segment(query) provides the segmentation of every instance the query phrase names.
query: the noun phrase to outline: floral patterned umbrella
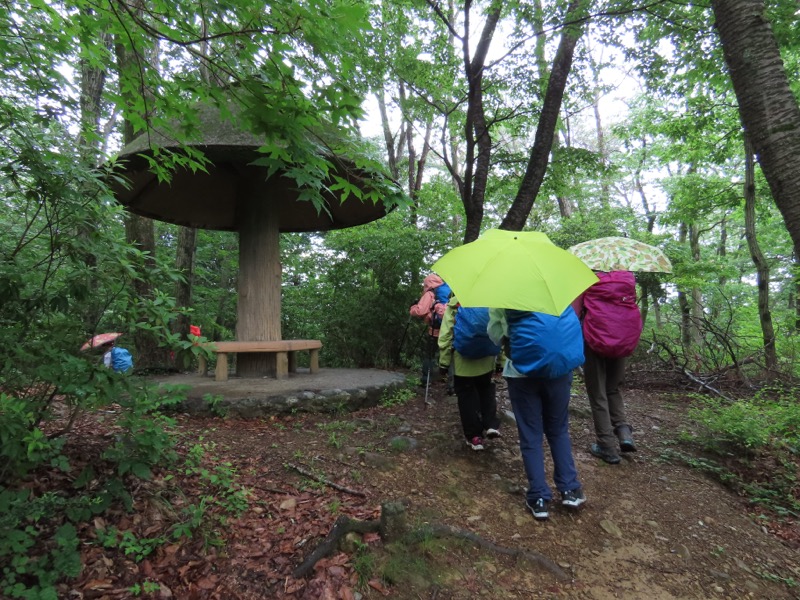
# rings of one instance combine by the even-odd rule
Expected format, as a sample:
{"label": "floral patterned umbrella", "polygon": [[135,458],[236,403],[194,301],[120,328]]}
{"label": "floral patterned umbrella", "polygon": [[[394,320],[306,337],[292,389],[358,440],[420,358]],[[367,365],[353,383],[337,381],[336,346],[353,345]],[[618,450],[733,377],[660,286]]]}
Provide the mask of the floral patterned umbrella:
{"label": "floral patterned umbrella", "polygon": [[580,243],[569,248],[570,252],[579,258],[589,267],[594,270],[607,272],[620,270],[644,272],[672,272],[672,265],[666,255],[658,248],[629,238],[619,237],[604,237]]}
{"label": "floral patterned umbrella", "polygon": [[109,332],[96,335],[86,342],[80,349],[82,351],[92,348],[97,348],[113,341],[122,335],[122,333],[116,332]]}

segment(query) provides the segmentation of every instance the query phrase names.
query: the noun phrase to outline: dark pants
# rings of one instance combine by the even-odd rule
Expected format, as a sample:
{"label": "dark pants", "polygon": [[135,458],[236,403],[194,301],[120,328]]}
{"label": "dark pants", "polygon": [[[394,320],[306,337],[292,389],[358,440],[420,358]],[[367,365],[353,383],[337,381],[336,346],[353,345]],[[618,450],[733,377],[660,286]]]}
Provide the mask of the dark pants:
{"label": "dark pants", "polygon": [[616,449],[616,434],[621,430],[630,431],[630,426],[627,422],[624,403],[619,387],[625,373],[625,358],[608,358],[598,355],[585,344],[585,363],[583,368],[586,388],[592,412],[597,441],[600,446],[610,449]]}
{"label": "dark pants", "polygon": [[477,436],[482,437],[485,430],[490,428],[498,429],[500,424],[497,414],[497,408],[495,394],[495,387],[491,379],[491,372],[482,375],[471,377],[454,375],[454,386],[458,401],[458,405],[463,432],[468,441]]}
{"label": "dark pants", "polygon": [[570,373],[559,378],[549,379],[527,377],[507,378],[509,395],[514,412],[518,429],[520,449],[528,482],[527,500],[532,503],[539,499],[552,500],[552,492],[546,481],[545,474],[543,440],[547,439],[554,465],[554,481],[559,492],[571,491],[581,487],[572,455],[568,410],[572,377]]}

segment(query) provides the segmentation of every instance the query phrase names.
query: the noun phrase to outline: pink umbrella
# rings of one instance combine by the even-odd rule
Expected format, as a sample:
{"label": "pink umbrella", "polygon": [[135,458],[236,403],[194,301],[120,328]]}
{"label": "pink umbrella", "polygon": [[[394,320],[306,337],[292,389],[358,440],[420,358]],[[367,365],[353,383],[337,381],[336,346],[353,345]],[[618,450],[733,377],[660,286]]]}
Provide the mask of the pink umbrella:
{"label": "pink umbrella", "polygon": [[104,333],[96,335],[86,342],[80,349],[82,351],[92,348],[96,348],[112,342],[122,335],[122,333],[116,332],[112,332],[108,333]]}

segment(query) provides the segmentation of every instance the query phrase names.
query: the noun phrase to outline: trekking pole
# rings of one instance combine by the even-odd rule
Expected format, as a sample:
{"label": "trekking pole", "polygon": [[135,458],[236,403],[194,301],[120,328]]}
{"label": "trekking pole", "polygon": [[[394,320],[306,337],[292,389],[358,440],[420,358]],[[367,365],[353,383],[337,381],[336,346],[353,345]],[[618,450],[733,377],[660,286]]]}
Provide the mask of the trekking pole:
{"label": "trekking pole", "polygon": [[426,389],[425,398],[425,404],[429,406],[428,396],[430,380],[434,362],[435,352],[432,339],[428,340],[427,365]]}
{"label": "trekking pole", "polygon": [[428,401],[428,396],[430,379],[430,375],[431,369],[429,368],[428,367],[427,374],[425,392],[425,396],[424,401],[426,405],[431,405]]}

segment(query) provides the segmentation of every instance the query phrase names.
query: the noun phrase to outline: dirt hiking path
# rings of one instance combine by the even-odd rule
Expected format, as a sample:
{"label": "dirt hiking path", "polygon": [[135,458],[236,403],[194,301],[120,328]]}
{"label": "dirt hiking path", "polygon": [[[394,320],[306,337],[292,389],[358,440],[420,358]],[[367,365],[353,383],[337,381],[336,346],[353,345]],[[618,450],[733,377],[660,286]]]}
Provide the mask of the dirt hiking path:
{"label": "dirt hiking path", "polygon": [[[455,398],[446,396],[440,383],[433,386],[427,405],[420,396],[398,405],[336,415],[298,415],[253,421],[181,417],[181,429],[188,433],[200,431],[220,460],[229,460],[256,489],[251,508],[229,529],[229,549],[215,559],[215,592],[209,598],[394,598],[407,599],[538,598],[634,599],[713,598],[800,598],[800,550],[776,536],[749,511],[748,502],[697,470],[666,458],[674,450],[686,451],[678,441],[680,431],[693,427],[685,413],[690,401],[684,393],[630,387],[623,390],[639,451],[626,457],[620,465],[607,465],[587,453],[593,439],[590,412],[580,381],[573,386],[572,432],[575,457],[588,501],[576,515],[554,505],[549,521],[536,523],[524,506],[525,481],[515,426],[506,414],[500,439],[490,441],[485,452],[470,451],[462,441]],[[296,581],[290,573],[328,533],[338,515],[363,519],[375,518],[382,501],[403,500],[410,525],[436,522],[467,530],[500,547],[536,551],[553,561],[568,577],[563,580],[537,565],[465,543],[430,543],[398,568],[391,584],[374,579],[370,587],[353,554],[337,554],[318,563],[313,575]],[[498,382],[501,412],[510,410],[503,380]],[[375,550],[382,546],[375,535],[364,539]],[[198,589],[188,576],[183,578],[184,589]],[[294,466],[318,477],[303,477]],[[322,479],[340,485],[343,491],[325,484]]]}

